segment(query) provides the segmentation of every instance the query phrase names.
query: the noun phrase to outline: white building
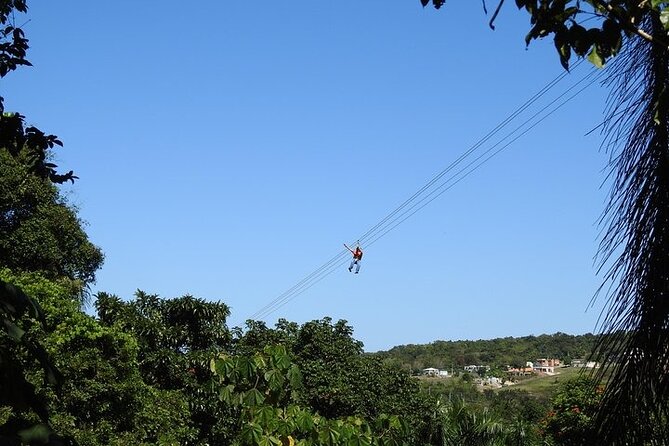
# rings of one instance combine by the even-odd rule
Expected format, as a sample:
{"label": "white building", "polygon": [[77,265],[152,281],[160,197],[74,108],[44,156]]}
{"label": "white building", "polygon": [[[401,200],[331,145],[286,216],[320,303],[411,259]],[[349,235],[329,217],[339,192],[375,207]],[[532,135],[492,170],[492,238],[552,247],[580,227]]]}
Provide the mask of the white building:
{"label": "white building", "polygon": [[436,368],[424,368],[426,369],[422,369],[422,373],[420,373],[424,376],[437,377],[444,378],[449,376],[449,374],[447,370],[440,370]]}
{"label": "white building", "polygon": [[439,369],[433,368],[426,368],[422,370],[422,375],[427,376],[438,376],[439,374]]}
{"label": "white building", "polygon": [[490,370],[490,366],[478,365],[469,365],[464,367],[464,371],[472,373],[482,371],[486,371],[486,372]]}

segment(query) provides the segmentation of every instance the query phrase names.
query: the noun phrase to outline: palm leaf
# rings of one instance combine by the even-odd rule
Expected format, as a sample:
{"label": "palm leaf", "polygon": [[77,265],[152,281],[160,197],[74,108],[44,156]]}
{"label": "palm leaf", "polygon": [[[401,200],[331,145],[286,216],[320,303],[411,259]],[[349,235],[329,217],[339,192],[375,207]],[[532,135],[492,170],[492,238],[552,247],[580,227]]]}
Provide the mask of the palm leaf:
{"label": "palm leaf", "polygon": [[[607,81],[612,89],[604,131],[607,136],[604,145],[611,155],[611,194],[602,218],[605,229],[599,251],[599,261],[605,277],[600,293],[605,294],[607,302],[600,319],[600,329],[606,335],[600,337],[596,357],[604,364],[597,374],[600,383],[608,375],[603,401],[596,418],[603,444],[661,444],[663,438],[669,438],[669,288],[669,105],[669,55],[666,48],[638,38],[632,38],[621,55],[611,65],[612,72]],[[664,33],[662,25],[657,18],[648,15],[643,26],[657,33]]]}

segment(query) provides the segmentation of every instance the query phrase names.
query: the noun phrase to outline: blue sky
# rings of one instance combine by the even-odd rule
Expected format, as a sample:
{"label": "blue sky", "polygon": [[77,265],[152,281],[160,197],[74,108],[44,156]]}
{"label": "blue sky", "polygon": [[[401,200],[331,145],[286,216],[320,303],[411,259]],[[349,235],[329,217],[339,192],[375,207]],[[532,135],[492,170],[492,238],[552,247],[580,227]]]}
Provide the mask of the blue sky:
{"label": "blue sky", "polygon": [[[66,145],[57,152],[57,163],[81,177],[67,192],[86,222],[90,238],[104,250],[107,259],[92,289],[130,298],[137,288],[169,298],[189,294],[231,305],[230,325],[237,325],[337,254],[343,242],[355,240],[475,143],[528,98],[563,71],[550,41],[524,45],[529,19],[511,3],[504,8],[492,32],[479,2],[450,2],[440,11],[421,7],[419,0],[295,2],[201,2],[186,7],[183,2],[33,2],[25,26],[34,67],[16,71],[0,83],[7,108],[25,113],[30,123],[59,136]],[[606,90],[595,85],[368,249],[359,276],[341,268],[264,319],[271,325],[280,317],[299,322],[326,317],[348,320],[369,352],[402,344],[563,332],[579,334],[593,331],[602,303],[587,307],[600,282],[593,259],[597,249],[598,220],[607,196],[602,186],[607,155],[599,151],[600,134],[585,135],[602,120]],[[576,68],[565,83],[585,73]]]}

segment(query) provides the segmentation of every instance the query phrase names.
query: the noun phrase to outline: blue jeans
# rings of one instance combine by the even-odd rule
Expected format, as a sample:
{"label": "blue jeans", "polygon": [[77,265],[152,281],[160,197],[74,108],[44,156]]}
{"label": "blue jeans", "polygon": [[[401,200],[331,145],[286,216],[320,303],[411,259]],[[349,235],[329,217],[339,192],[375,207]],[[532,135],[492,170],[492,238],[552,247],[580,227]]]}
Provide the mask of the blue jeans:
{"label": "blue jeans", "polygon": [[360,264],[361,260],[357,259],[353,259],[350,264],[349,269],[349,271],[351,271],[355,264],[356,268],[355,273],[358,273],[360,269]]}

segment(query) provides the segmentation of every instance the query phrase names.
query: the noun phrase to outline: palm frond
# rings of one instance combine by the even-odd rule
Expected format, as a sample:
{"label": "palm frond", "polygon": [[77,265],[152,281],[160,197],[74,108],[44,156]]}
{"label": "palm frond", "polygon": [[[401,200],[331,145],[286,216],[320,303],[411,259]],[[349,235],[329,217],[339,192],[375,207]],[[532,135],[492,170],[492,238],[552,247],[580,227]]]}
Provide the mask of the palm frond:
{"label": "palm frond", "polygon": [[[662,444],[660,439],[669,437],[668,423],[669,411],[669,56],[667,49],[638,38],[630,38],[623,53],[613,62],[607,82],[612,91],[608,104],[604,146],[610,154],[610,197],[600,222],[605,228],[598,255],[605,281],[599,292],[606,295],[607,302],[599,322],[602,333],[597,350],[597,358],[603,365],[596,376],[601,380],[608,376],[602,405],[596,418],[604,444]],[[659,33],[665,33],[658,17],[648,15],[645,25]]]}

